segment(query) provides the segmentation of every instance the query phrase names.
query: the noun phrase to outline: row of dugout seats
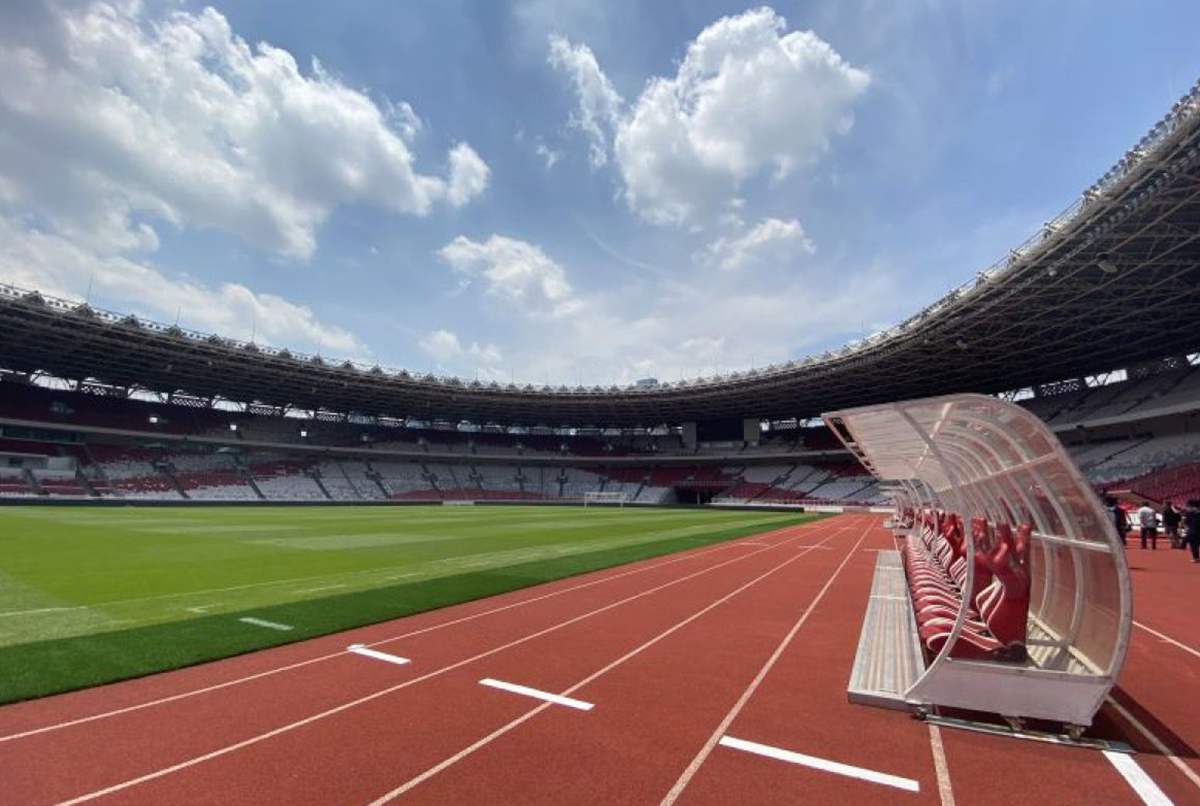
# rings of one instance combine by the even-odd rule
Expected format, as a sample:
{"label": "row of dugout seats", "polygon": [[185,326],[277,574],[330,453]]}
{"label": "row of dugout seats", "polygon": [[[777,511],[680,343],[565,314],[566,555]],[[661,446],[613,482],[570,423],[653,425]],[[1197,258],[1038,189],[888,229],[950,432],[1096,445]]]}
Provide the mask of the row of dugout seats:
{"label": "row of dugout seats", "polygon": [[[974,557],[968,557],[963,518],[956,514],[928,509],[915,517],[915,530],[905,539],[903,558],[922,645],[930,657],[939,653],[949,637],[965,599],[969,607],[962,632],[950,651],[953,658],[984,659],[1021,663],[1026,660],[1026,629],[1030,600],[1029,545],[1033,527],[1025,522],[1015,530],[1007,523],[990,524],[984,517],[974,517],[969,523],[974,544]],[[974,577],[968,590],[968,563],[973,563]]]}

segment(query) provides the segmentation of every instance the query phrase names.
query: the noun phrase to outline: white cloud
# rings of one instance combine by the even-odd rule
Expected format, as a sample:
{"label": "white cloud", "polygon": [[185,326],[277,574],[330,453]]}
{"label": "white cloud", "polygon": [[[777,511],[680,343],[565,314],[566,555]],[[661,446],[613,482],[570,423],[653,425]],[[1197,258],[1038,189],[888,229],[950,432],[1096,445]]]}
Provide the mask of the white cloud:
{"label": "white cloud", "polygon": [[722,236],[708,245],[700,257],[702,261],[726,271],[736,271],[767,259],[783,260],[799,252],[815,254],[815,245],[805,234],[800,222],[794,219],[785,221],[775,218],[766,218],[750,229],[732,237]]}
{"label": "white cloud", "polygon": [[476,368],[492,371],[504,359],[500,347],[490,343],[481,345],[474,342],[465,347],[455,332],[445,329],[438,329],[425,334],[417,343],[421,350],[438,362],[439,366],[460,371],[465,370],[472,361]]}
{"label": "white cloud", "polygon": [[456,272],[468,279],[483,278],[489,293],[509,300],[528,313],[564,316],[579,310],[580,303],[562,267],[543,252],[538,246],[519,240],[493,234],[482,244],[460,235],[437,252],[439,257]]}
{"label": "white cloud", "polygon": [[[742,240],[743,261],[760,260],[751,285],[744,272],[724,270],[718,262],[699,260],[680,272],[645,272],[631,283],[577,289],[570,284],[568,270],[535,244],[495,235],[481,243],[459,236],[438,253],[464,283],[481,283],[489,294],[511,301],[513,306],[488,312],[488,318],[500,332],[504,366],[515,368],[518,383],[627,383],[651,375],[666,380],[781,362],[823,346],[859,337],[867,322],[889,321],[911,301],[893,284],[891,266],[845,267],[834,257],[825,265],[789,265],[766,257],[808,248],[798,222],[768,219],[726,241]],[[467,345],[449,329],[426,332],[419,346],[443,367],[469,377],[476,368],[481,378],[508,381],[508,372],[497,369],[502,360],[485,357],[486,346]],[[837,275],[840,281],[813,294],[817,277]],[[566,306],[571,315],[548,315]],[[720,254],[730,256],[738,250],[731,247]]]}
{"label": "white cloud", "polygon": [[[34,37],[0,39],[0,203],[44,217],[60,235],[103,254],[153,250],[158,243],[152,224],[162,220],[180,227],[221,229],[268,251],[301,258],[314,254],[317,227],[340,205],[369,205],[400,213],[424,215],[437,203],[460,206],[484,191],[490,171],[465,142],[450,150],[448,177],[418,173],[408,144],[424,127],[408,103],[376,102],[327,73],[317,61],[304,73],[291,53],[266,43],[251,45],[234,33],[225,17],[210,8],[194,14],[179,10],[151,20],[138,1],[72,6],[45,5]],[[0,29],[23,13],[9,4],[0,14]]]}
{"label": "white cloud", "polygon": [[569,125],[582,131],[589,140],[589,159],[592,167],[601,167],[608,162],[608,137],[620,119],[623,101],[600,68],[594,55],[587,45],[573,45],[561,36],[551,36],[549,62],[554,68],[569,74],[578,100],[578,108],[569,119]]}
{"label": "white cloud", "polygon": [[23,222],[0,215],[0,277],[16,285],[71,299],[82,299],[79,290],[91,287],[95,296],[122,299],[137,316],[172,322],[179,315],[181,326],[248,340],[252,335],[262,343],[337,356],[369,359],[370,351],[357,337],[346,329],[320,322],[312,309],[272,294],[257,293],[239,283],[225,282],[214,288],[190,277],[170,277],[154,267],[119,256],[101,256],[56,234],[37,231]]}
{"label": "white cloud", "polygon": [[697,337],[683,340],[679,345],[680,356],[703,363],[711,361],[719,356],[725,342],[725,338]]}
{"label": "white cloud", "polygon": [[474,150],[465,143],[459,143],[450,152],[450,178],[447,190],[447,199],[455,207],[461,207],[482,193],[487,187],[491,173],[490,169]]}
{"label": "white cloud", "polygon": [[620,100],[587,46],[551,37],[550,63],[572,77],[578,103],[570,123],[589,134],[592,157],[608,155],[607,130],[613,131],[612,147],[627,205],[646,220],[659,225],[696,225],[714,217],[748,179],[768,171],[777,180],[818,161],[835,135],[847,133],[853,123],[852,107],[869,85],[868,73],[847,63],[831,46],[811,31],[788,31],[785,19],[765,7],[715,21],[691,41],[674,77],[653,77],[628,111],[622,111]]}
{"label": "white cloud", "polygon": [[446,329],[439,329],[425,334],[418,342],[419,348],[439,362],[444,363],[460,356],[463,352],[461,344],[456,334]]}
{"label": "white cloud", "polygon": [[561,157],[561,153],[548,147],[543,143],[538,143],[535,147],[535,154],[541,157],[545,160],[545,166],[547,170],[553,169]]}

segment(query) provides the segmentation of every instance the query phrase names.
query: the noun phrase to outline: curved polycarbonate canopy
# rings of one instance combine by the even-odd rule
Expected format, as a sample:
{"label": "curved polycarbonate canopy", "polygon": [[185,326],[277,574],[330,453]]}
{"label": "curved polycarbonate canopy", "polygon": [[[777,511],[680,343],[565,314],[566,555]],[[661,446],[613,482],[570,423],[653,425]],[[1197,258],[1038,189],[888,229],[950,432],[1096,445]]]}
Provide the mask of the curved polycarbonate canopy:
{"label": "curved polycarbonate canopy", "polygon": [[[951,637],[913,689],[913,694],[934,696],[939,670],[952,667],[989,665],[1045,680],[1076,681],[1077,702],[1064,695],[1071,722],[1086,725],[1124,663],[1132,617],[1128,569],[1120,539],[1099,500],[1056,439],[1036,416],[1016,405],[982,395],[959,395],[856,409],[825,415],[828,423],[869,470],[890,485],[897,503],[907,506],[944,508],[968,519],[983,516],[992,524],[1032,524],[1029,560],[1031,591],[1027,664],[963,662],[950,657],[971,603],[964,602]],[[961,691],[935,693],[944,704],[963,704]],[[973,537],[967,529],[968,556],[974,556]],[[1010,711],[1031,717],[1042,714]]]}

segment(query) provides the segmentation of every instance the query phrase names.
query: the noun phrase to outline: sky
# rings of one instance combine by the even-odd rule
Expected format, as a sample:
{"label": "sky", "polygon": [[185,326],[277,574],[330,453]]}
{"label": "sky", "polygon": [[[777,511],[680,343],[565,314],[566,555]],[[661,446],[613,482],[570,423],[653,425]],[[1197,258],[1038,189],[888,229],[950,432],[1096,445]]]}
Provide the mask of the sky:
{"label": "sky", "polygon": [[577,386],[712,376],[821,353],[900,321],[1000,259],[1068,205],[1125,153],[1200,78],[1200,3],[1084,0],[831,0],[750,5],[716,1],[532,0],[440,0],[427,2],[280,0],[246,2],[18,0],[0,4],[0,281],[186,328],[332,358],[487,381]]}

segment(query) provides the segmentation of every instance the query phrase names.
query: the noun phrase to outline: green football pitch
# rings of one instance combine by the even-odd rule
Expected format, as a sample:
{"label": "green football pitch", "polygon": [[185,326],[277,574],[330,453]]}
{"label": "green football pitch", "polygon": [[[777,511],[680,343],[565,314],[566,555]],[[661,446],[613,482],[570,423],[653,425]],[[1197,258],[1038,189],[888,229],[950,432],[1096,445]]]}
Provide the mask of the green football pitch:
{"label": "green football pitch", "polygon": [[476,506],[434,507],[119,507],[10,506],[0,508],[0,702],[18,700],[184,666],[512,590],[555,579],[795,524],[816,516],[791,513],[590,507]]}

